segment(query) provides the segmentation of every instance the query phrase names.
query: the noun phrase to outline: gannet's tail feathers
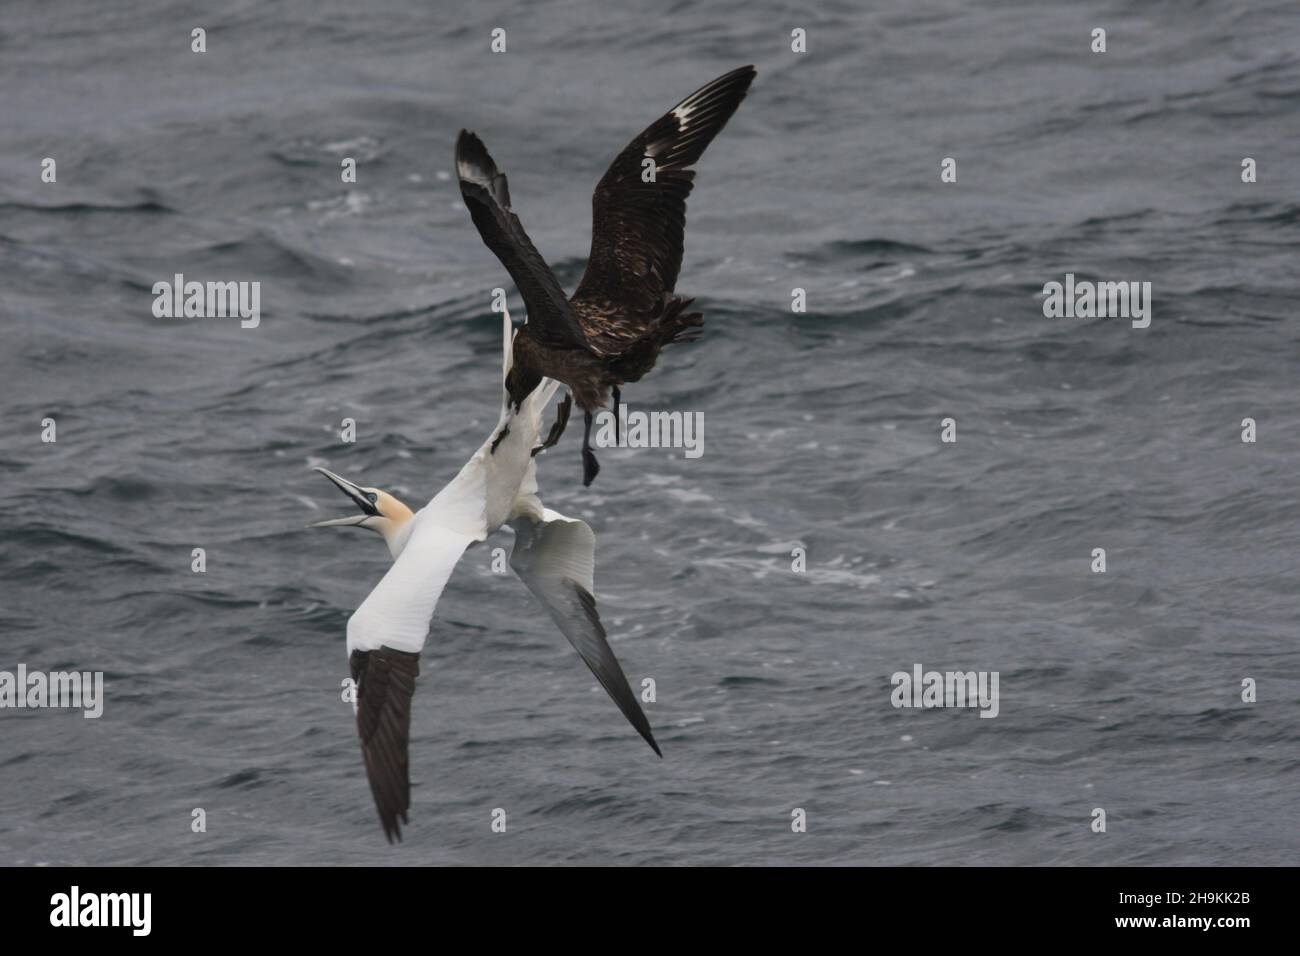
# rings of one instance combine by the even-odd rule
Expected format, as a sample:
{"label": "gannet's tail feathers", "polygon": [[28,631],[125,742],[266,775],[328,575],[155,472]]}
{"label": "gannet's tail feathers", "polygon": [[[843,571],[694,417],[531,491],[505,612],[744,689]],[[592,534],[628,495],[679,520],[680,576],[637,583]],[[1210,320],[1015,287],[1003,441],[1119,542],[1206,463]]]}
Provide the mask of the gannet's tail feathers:
{"label": "gannet's tail feathers", "polygon": [[512,568],[548,612],[626,718],[658,755],[662,756],[647,719],[610,646],[597,610],[593,590],[595,535],[587,524],[546,509],[540,521],[526,514],[510,522],[517,535],[510,561]]}
{"label": "gannet's tail feathers", "polygon": [[508,308],[503,305],[503,360],[502,379],[503,387],[512,365],[513,352],[512,348],[514,331]]}
{"label": "gannet's tail feathers", "polygon": [[[513,365],[513,338],[517,334],[507,307],[503,311],[503,355],[502,362],[503,410],[509,410],[509,395],[504,390],[505,381]],[[530,402],[538,416],[553,397],[562,384],[550,378],[543,378],[541,383],[530,393],[526,402]]]}

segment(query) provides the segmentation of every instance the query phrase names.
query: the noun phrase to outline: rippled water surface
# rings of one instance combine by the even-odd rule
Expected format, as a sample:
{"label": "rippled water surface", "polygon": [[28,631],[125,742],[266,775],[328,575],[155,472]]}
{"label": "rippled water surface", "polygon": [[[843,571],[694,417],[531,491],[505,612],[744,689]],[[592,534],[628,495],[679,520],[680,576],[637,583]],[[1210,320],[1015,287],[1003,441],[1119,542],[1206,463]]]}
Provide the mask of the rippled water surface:
{"label": "rippled water surface", "polygon": [[[595,4],[231,3],[218,15],[191,3],[17,2],[0,17],[0,374],[7,408],[0,424],[0,668],[103,670],[108,698],[98,721],[59,711],[0,711],[0,864],[658,863],[1081,864],[1287,863],[1300,845],[1297,511],[1300,26],[1293,3],[834,3],[804,15],[768,0],[613,9]],[[454,474],[495,423],[500,339],[487,294],[509,280],[473,230],[451,174],[452,143],[461,126],[478,130],[510,177],[516,211],[569,289],[588,255],[590,189],[631,136],[696,86],[746,61],[760,70],[750,97],[700,163],[679,287],[707,313],[707,332],[624,393],[633,407],[703,412],[706,450],[606,450],[596,485],[582,489],[576,428],[539,465],[544,500],[597,530],[597,595],[616,650],[634,683],[654,677],[661,762],[634,735],[523,586],[490,568],[509,531],[468,552],[439,605],[414,706],[411,822],[400,848],[384,843],[364,776],[350,708],[340,700],[346,620],[388,565],[377,538],[302,528],[343,503],[310,469],[321,464],[421,504]],[[1153,284],[1152,326],[1043,317],[1039,291],[1067,274]],[[889,675],[914,666],[1000,673],[1000,712],[894,709]],[[153,318],[151,286],[173,277],[261,282],[262,321]],[[492,28],[507,29],[508,53],[487,52]],[[343,157],[358,159],[357,184],[339,182]],[[192,27],[207,29],[207,54],[189,52]],[[1107,53],[1088,51],[1093,27],[1108,29]],[[794,27],[808,30],[808,54],[789,52]],[[942,158],[958,160],[958,183],[940,183]],[[355,445],[337,440],[342,418],[357,420]],[[1242,157],[1258,161],[1258,183],[1241,183]],[[57,184],[39,181],[44,156],[57,159]],[[495,807],[508,811],[507,835],[488,829]],[[57,419],[57,444],[39,441],[44,417]],[[207,549],[207,573],[190,572],[192,548]],[[1108,572],[1090,573],[1092,549],[1106,548]],[[792,808],[807,810],[808,833],[791,833]],[[791,313],[792,289],[806,289],[807,314]],[[1244,417],[1258,421],[1258,442],[1240,441]],[[206,809],[207,833],[190,832],[193,808]],[[1089,830],[1096,807],[1107,810],[1107,834]],[[1246,677],[1258,681],[1258,703],[1240,700]],[[958,442],[938,441],[949,416]]]}

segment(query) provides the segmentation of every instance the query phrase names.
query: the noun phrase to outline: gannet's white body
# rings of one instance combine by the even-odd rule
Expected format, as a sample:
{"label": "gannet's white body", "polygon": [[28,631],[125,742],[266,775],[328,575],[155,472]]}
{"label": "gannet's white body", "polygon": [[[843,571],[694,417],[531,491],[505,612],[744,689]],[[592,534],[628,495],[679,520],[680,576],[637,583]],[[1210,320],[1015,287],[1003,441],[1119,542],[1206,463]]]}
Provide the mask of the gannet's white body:
{"label": "gannet's white body", "polygon": [[[594,602],[594,534],[586,523],[544,508],[538,496],[533,450],[540,435],[543,413],[561,383],[545,378],[514,411],[503,387],[503,406],[497,427],[451,482],[414,515],[396,499],[378,489],[362,487],[323,469],[317,469],[357,503],[363,515],[318,522],[313,526],[360,526],[383,534],[395,562],[347,622],[347,650],[357,689],[357,718],[368,775],[386,835],[400,839],[399,815],[404,823],[409,802],[408,750],[410,707],[419,660],[441,593],[466,548],[508,523],[517,534],[510,560],[513,570],[540,601],[626,717],[659,754],[648,723],[606,639]],[[503,381],[511,366],[514,331],[508,313],[503,316]]]}
{"label": "gannet's white body", "polygon": [[[485,539],[503,525],[515,519],[544,520],[544,510],[536,493],[535,459],[531,453],[539,438],[543,412],[560,383],[547,379],[513,412],[505,401],[493,436],[508,425],[509,430],[493,452],[491,435],[449,483],[388,539],[395,563],[348,621],[347,652],[376,650],[383,646],[415,653],[423,648],[434,609],[445,585],[468,544]],[[508,313],[503,318],[507,369],[511,360],[512,328]],[[557,520],[570,520],[555,514]]]}

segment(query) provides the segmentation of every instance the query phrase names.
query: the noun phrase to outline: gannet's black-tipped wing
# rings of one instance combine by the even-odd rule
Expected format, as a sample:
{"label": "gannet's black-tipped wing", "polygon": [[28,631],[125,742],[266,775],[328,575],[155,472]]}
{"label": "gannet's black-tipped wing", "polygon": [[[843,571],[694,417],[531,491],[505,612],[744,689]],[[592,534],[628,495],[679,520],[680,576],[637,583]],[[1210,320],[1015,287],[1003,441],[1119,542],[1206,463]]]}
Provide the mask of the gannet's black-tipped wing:
{"label": "gannet's black-tipped wing", "polygon": [[[694,171],[690,169],[741,103],[757,71],[750,65],[727,73],[693,93],[635,138],[617,157],[594,190],[592,241],[588,267],[570,303],[589,333],[588,321],[618,321],[618,316],[647,316],[656,312],[665,294],[673,292],[682,260],[686,202],[693,185]],[[644,159],[655,161],[654,182],[643,181]]]}
{"label": "gannet's black-tipped wing", "polygon": [[401,838],[399,819],[406,824],[410,801],[409,764],[409,736],[412,699],[419,670],[419,654],[383,648],[371,651],[354,651],[350,658],[352,676],[357,685],[357,723],[368,779],[385,834],[390,843]]}
{"label": "gannet's black-tipped wing", "polygon": [[412,698],[419,669],[418,662],[439,598],[467,546],[480,536],[448,527],[472,525],[483,503],[455,495],[440,504],[438,497],[418,515],[401,554],[347,622],[347,644],[353,676],[357,684],[357,724],[369,783],[388,841],[402,838],[398,819],[406,823],[410,799],[409,770],[409,742]]}
{"label": "gannet's black-tipped wing", "polygon": [[524,300],[530,337],[556,348],[585,348],[584,336],[567,303],[567,298],[549,267],[533,245],[517,217],[511,210],[507,178],[497,168],[481,140],[473,133],[462,130],[456,144],[456,163],[462,197],[484,242],[506,268]]}
{"label": "gannet's black-tipped wing", "polygon": [[555,622],[632,725],[658,755],[662,756],[647,719],[608,642],[592,595],[595,535],[586,523],[546,510],[542,523],[523,518],[510,522],[517,534],[510,560],[512,569],[546,608]]}

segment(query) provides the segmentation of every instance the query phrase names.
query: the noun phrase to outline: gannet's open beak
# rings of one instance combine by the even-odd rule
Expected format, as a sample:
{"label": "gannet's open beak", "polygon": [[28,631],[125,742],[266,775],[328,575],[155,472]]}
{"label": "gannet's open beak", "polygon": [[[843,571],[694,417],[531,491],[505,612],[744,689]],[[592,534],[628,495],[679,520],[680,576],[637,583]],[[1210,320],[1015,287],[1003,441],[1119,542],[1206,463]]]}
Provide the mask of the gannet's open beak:
{"label": "gannet's open beak", "polygon": [[313,469],[328,479],[354,502],[360,510],[361,514],[310,523],[307,527],[312,528],[338,526],[356,526],[362,524],[367,518],[381,514],[369,499],[366,492],[354,483],[323,468],[318,467]]}

